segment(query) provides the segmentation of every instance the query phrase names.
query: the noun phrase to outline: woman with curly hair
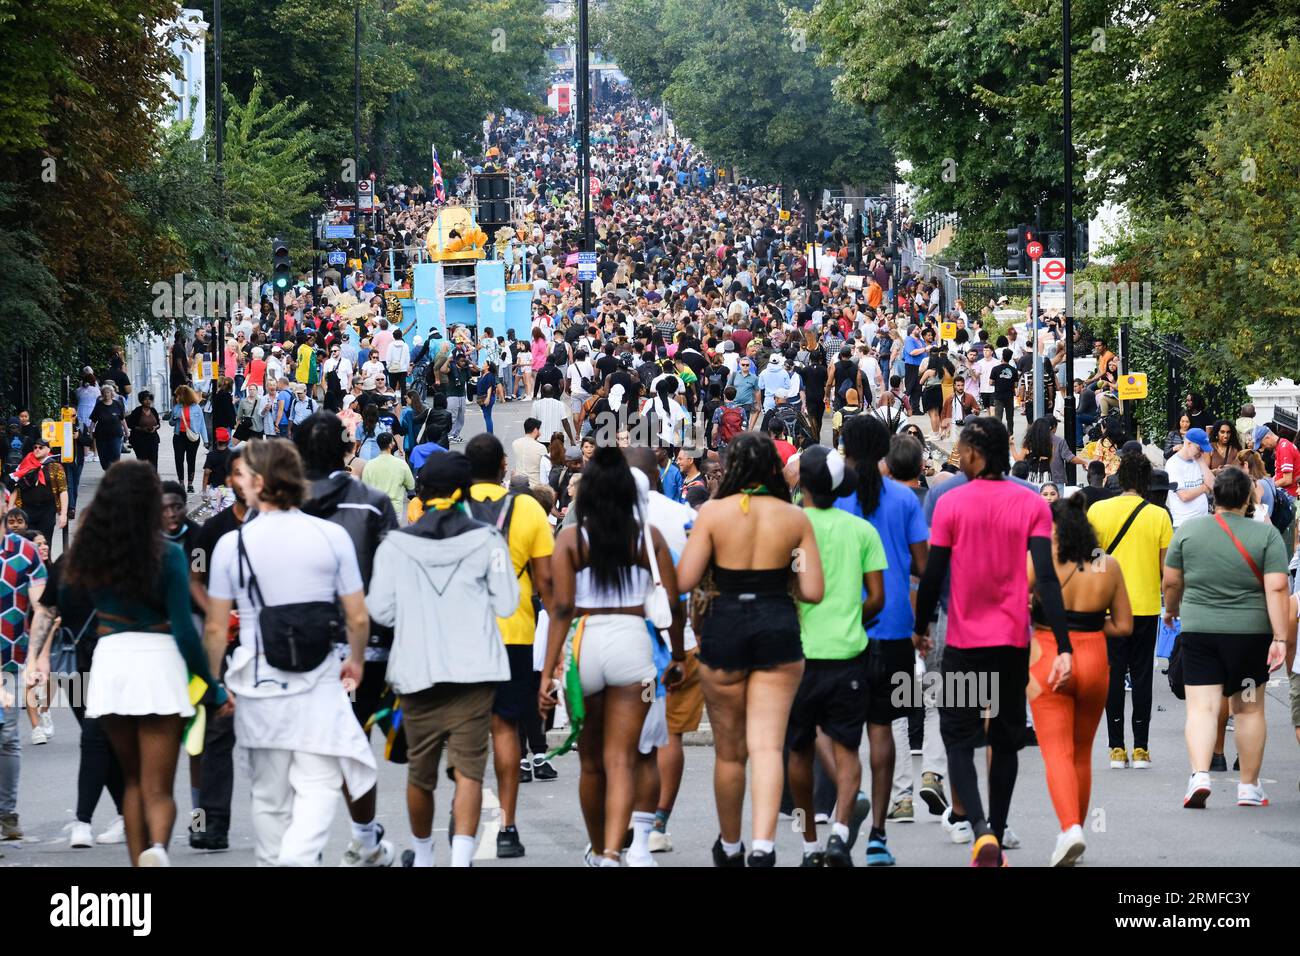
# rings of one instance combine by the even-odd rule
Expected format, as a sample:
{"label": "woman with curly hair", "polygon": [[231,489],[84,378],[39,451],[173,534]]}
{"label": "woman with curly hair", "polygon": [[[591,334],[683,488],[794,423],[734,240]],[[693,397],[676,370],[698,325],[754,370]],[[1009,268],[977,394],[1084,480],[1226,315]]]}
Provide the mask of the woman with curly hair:
{"label": "woman with curly hair", "polygon": [[177,544],[163,541],[161,530],[161,484],[148,462],[123,460],[105,473],[95,498],[86,509],[68,555],[63,587],[82,593],[97,612],[98,634],[87,687],[86,717],[98,719],[121,766],[124,779],[122,810],[132,866],[170,866],[166,849],[175,819],[174,776],[185,721],[195,713],[189,694],[190,676],[199,676],[210,688],[220,717],[233,710],[223,687],[213,680],[202,642],[191,617],[188,558]]}
{"label": "woman with curly hair", "polygon": [[780,457],[770,437],[746,431],[727,445],[726,470],[714,498],[703,504],[678,567],[678,585],[684,592],[701,585],[708,573],[712,575],[711,599],[698,628],[701,679],[714,733],[716,756],[714,783],[721,832],[712,849],[714,866],[745,867],[741,829],[747,761],[753,762],[753,847],[748,866],[775,866],[775,835],[784,779],[783,750],[790,709],[804,670],[799,618],[794,599],[813,604],[821,602],[824,586],[821,562],[811,522],[803,510],[792,504]]}
{"label": "woman with curly hair", "polygon": [[1212,473],[1217,475],[1223,468],[1238,464],[1237,456],[1243,451],[1243,444],[1233,423],[1227,420],[1220,420],[1214,424],[1209,432],[1212,449],[1210,456],[1209,466]]}
{"label": "woman with curly hair", "polygon": [[[1047,786],[1061,828],[1051,860],[1051,866],[1071,866],[1085,850],[1082,823],[1087,814],[1091,784],[1092,744],[1107,701],[1109,678],[1107,639],[1126,639],[1133,630],[1133,616],[1122,571],[1116,559],[1101,551],[1086,512],[1086,499],[1080,494],[1051,503],[1054,522],[1052,537],[1054,565],[1066,611],[1073,661],[1070,681],[1053,686],[1049,679],[1059,650],[1038,600],[1031,605],[1034,633],[1030,650],[1030,675],[1027,694],[1046,771]],[[1028,561],[1028,578],[1031,595],[1037,582],[1032,560]]]}

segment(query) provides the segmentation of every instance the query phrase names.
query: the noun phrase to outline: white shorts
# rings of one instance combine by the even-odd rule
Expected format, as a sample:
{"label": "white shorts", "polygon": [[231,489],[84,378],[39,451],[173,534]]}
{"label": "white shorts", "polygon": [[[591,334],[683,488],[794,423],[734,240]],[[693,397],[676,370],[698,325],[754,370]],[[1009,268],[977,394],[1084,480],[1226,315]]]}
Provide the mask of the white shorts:
{"label": "white shorts", "polygon": [[123,632],[99,638],[94,652],[86,694],[86,716],[96,718],[106,715],[138,716],[151,715],[177,715],[190,718],[195,712],[189,699],[187,667],[172,635],[146,632]]}
{"label": "white shorts", "polygon": [[650,637],[644,618],[623,614],[588,615],[583,626],[583,634],[578,653],[579,671],[584,697],[598,693],[609,687],[621,687],[644,684],[652,687],[656,674]]}

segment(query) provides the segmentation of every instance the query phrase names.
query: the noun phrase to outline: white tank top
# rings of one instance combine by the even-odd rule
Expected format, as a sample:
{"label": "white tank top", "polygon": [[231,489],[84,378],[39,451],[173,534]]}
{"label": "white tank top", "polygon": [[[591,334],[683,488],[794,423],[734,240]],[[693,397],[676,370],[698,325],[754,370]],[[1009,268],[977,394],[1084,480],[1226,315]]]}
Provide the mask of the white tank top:
{"label": "white tank top", "polygon": [[[593,609],[631,607],[643,604],[652,580],[651,572],[645,568],[635,565],[631,570],[627,587],[620,589],[601,585],[596,582],[589,567],[576,572],[574,607]],[[583,530],[582,535],[585,543],[588,538]]]}

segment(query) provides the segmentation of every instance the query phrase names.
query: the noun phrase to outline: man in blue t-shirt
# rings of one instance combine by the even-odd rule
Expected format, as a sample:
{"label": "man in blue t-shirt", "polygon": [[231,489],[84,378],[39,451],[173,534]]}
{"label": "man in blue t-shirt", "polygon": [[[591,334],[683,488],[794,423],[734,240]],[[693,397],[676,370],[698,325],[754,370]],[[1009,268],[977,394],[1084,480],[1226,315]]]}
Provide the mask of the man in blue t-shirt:
{"label": "man in blue t-shirt", "polygon": [[904,383],[911,409],[920,409],[919,390],[920,367],[928,356],[929,346],[920,336],[918,326],[912,325],[904,341],[903,355],[905,379]]}
{"label": "man in blue t-shirt", "polygon": [[[873,416],[857,416],[846,422],[842,434],[845,456],[860,476],[857,493],[838,500],[836,507],[867,519],[879,534],[889,563],[885,575],[885,606],[875,620],[868,623],[868,736],[871,748],[873,819],[872,837],[868,840],[868,865],[872,865],[872,845],[878,834],[882,843],[887,816],[899,821],[911,819],[911,765],[907,729],[907,712],[919,704],[914,677],[916,656],[909,632],[915,624],[911,598],[911,578],[923,573],[928,554],[929,532],[919,500],[910,489],[880,474],[880,460],[888,453],[891,437],[883,421]],[[923,794],[929,806],[939,806],[938,814],[947,808],[942,781],[946,769],[935,709],[932,728],[927,728],[932,763],[923,763]],[[889,801],[891,784],[897,782],[892,807]],[[909,758],[896,761],[899,747]],[[895,782],[896,768],[901,779]]]}

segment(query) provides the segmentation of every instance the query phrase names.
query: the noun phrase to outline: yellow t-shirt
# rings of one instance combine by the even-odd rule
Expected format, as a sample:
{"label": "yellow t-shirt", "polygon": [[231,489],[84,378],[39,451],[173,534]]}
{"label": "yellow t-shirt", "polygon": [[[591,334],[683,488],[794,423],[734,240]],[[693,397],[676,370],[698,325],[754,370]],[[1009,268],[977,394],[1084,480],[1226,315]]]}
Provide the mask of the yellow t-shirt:
{"label": "yellow t-shirt", "polygon": [[[1168,549],[1173,532],[1170,516],[1164,508],[1148,503],[1129,528],[1113,555],[1121,567],[1134,616],[1153,616],[1161,613],[1161,572],[1160,549]],[[1134,495],[1122,495],[1096,502],[1088,508],[1087,515],[1097,535],[1099,547],[1105,550],[1141,500]]]}
{"label": "yellow t-shirt", "polygon": [[298,347],[296,360],[297,364],[295,371],[295,380],[300,383],[307,383],[309,378],[312,347],[304,343]]}
{"label": "yellow t-shirt", "polygon": [[[514,614],[507,618],[497,618],[505,645],[533,645],[536,623],[532,600],[533,588],[528,563],[533,558],[549,557],[554,551],[554,537],[545,512],[535,499],[525,494],[517,494],[512,505],[508,543],[513,564],[519,578],[520,602]],[[470,491],[471,499],[479,501],[494,501],[506,496],[507,490],[497,484],[484,482],[472,485]]]}

